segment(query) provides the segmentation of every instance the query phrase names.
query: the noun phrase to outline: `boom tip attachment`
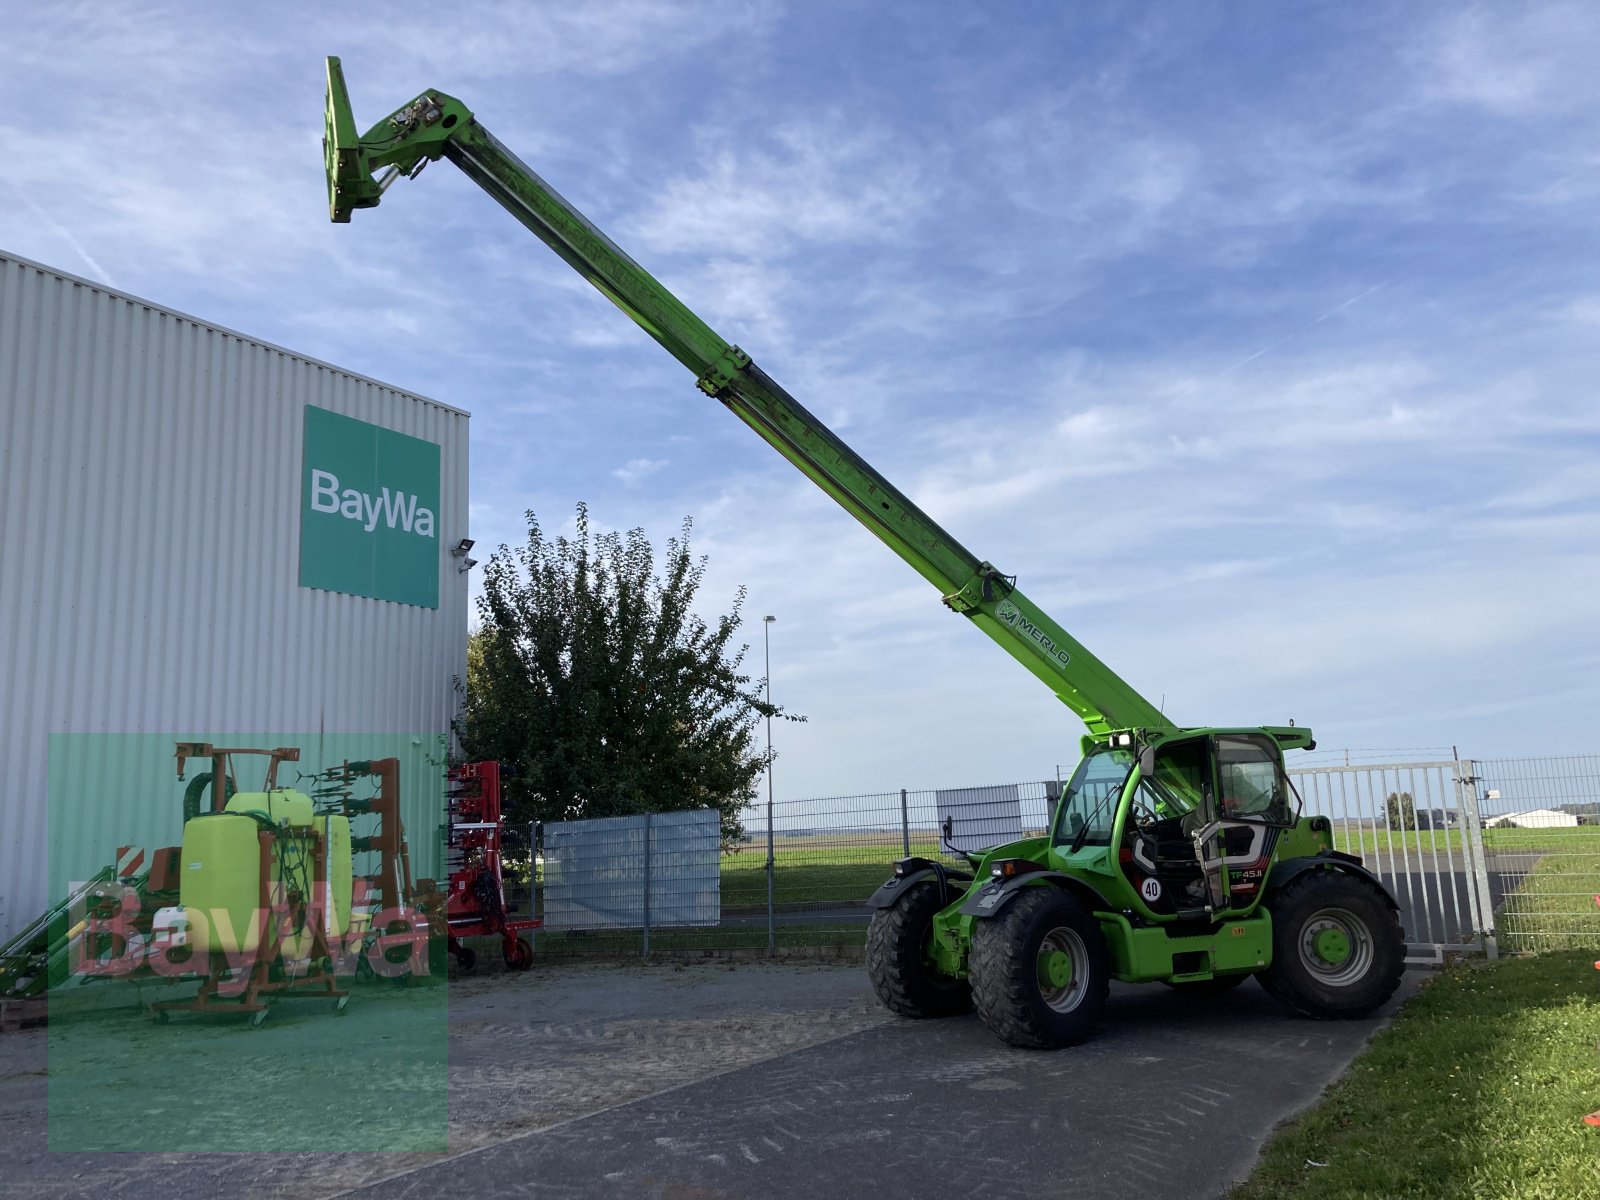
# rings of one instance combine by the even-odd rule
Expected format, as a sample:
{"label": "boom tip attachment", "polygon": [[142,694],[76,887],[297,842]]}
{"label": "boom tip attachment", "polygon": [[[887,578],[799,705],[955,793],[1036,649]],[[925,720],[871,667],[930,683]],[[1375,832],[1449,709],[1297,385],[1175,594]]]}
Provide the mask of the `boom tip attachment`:
{"label": "boom tip attachment", "polygon": [[323,141],[330,216],[335,223],[348,223],[354,208],[374,207],[379,201],[381,189],[373,177],[362,154],[340,61],[335,55],[326,57],[325,137]]}

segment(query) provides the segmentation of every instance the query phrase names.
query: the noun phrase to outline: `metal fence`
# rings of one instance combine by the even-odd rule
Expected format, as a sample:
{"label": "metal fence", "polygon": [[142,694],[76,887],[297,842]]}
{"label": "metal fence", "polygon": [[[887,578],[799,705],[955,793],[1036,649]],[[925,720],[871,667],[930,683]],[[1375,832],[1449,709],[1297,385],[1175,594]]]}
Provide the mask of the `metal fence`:
{"label": "metal fence", "polygon": [[1600,755],[1553,758],[1496,759],[1477,763],[1472,785],[1482,815],[1486,878],[1496,897],[1496,929],[1501,945],[1511,950],[1530,951],[1600,947],[1600,837]]}
{"label": "metal fence", "polygon": [[[891,873],[894,861],[911,854],[938,857],[942,817],[965,819],[973,831],[981,825],[994,842],[1042,832],[1059,782],[1053,779],[983,788],[910,790],[785,801],[773,804],[771,871],[767,865],[767,809],[763,802],[742,813],[745,836],[720,854],[719,919],[716,924],[674,929],[654,928],[647,943],[641,926],[551,929],[548,918],[537,944],[538,954],[552,956],[659,951],[820,947],[861,944],[870,914],[864,902]],[[548,912],[552,868],[550,832],[556,826],[546,825],[539,893]]]}
{"label": "metal fence", "polygon": [[550,823],[544,827],[542,866],[543,928],[552,932],[612,929],[639,929],[647,947],[651,929],[683,927],[714,927],[720,924],[720,815],[714,808],[613,818]]}
{"label": "metal fence", "polygon": [[[1478,761],[1447,759],[1292,770],[1306,810],[1331,818],[1336,848],[1360,855],[1396,896],[1413,961],[1438,961],[1444,954],[1600,945],[1600,913],[1591,897],[1600,892],[1600,757]],[[939,856],[942,819],[952,817],[953,832],[965,821],[998,840],[1044,832],[1060,782],[1055,778],[981,788],[906,790],[777,802],[772,809],[772,866],[767,870],[767,805],[754,805],[742,815],[746,837],[719,855],[716,923],[646,927],[611,901],[585,900],[591,909],[606,905],[621,914],[614,923],[548,923],[538,942],[540,955],[860,945],[870,913],[864,902],[904,855]],[[547,830],[542,897],[548,916],[553,866]],[[625,850],[638,863],[637,845]],[[603,869],[591,879],[603,886]]]}

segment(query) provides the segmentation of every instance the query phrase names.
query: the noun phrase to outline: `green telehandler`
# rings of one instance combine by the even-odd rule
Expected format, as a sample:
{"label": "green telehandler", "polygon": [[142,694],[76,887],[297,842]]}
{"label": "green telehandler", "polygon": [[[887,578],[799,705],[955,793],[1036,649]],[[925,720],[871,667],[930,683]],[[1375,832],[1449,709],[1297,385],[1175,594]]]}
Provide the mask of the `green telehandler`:
{"label": "green telehandler", "polygon": [[725,341],[489,133],[459,100],[430,89],[358,136],[339,59],[328,59],[324,152],[331,220],[346,223],[355,209],[375,207],[391,182],[443,157],[456,165],[690,370],[701,390],[728,408],[934,586],[947,607],[975,624],[1049,687],[1083,721],[1082,760],[1058,799],[1046,834],[971,853],[944,838],[949,859],[906,858],[872,898],[866,969],[883,1004],[907,1018],[941,1017],[974,1010],[998,1036],[1016,1046],[1051,1048],[1073,1044],[1091,1033],[1106,1002],[1109,980],[1162,983],[1190,993],[1225,991],[1253,975],[1286,1007],[1313,1018],[1361,1017],[1381,1006],[1399,985],[1405,949],[1395,900],[1359,858],[1334,850],[1329,819],[1305,813],[1284,767],[1285,750],[1314,748],[1311,730],[1290,725],[1249,728],[1178,727],[1025,596],[1013,577],[969,552],[756,365],[742,349]]}

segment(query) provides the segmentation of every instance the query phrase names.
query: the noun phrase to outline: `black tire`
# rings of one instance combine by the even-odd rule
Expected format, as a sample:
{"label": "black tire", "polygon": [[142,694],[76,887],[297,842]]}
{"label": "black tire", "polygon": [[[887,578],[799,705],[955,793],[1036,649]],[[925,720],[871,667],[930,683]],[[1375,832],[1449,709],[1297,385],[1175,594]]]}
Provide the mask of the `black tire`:
{"label": "black tire", "polygon": [[1405,944],[1397,915],[1380,889],[1366,879],[1328,869],[1314,869],[1296,877],[1264,901],[1273,919],[1273,962],[1258,976],[1266,992],[1298,1014],[1316,1019],[1353,1019],[1368,1016],[1390,998],[1399,985],[1404,969]]}
{"label": "black tire", "polygon": [[1048,885],[1026,888],[996,916],[975,923],[969,963],[975,1009],[989,1029],[1012,1046],[1053,1049],[1072,1045],[1088,1037],[1097,1024],[1108,994],[1110,971],[1109,956],[1099,923],[1088,909],[1073,896]]}
{"label": "black tire", "polygon": [[940,974],[929,960],[928,949],[935,915],[945,906],[941,888],[932,881],[915,884],[895,906],[874,911],[867,934],[865,955],[868,974],[879,1000],[894,1013],[913,1019],[942,1018],[964,1014],[972,1009],[971,990],[967,982]]}
{"label": "black tire", "polygon": [[476,955],[473,949],[464,945],[455,950],[456,961],[459,969],[463,972],[470,972],[476,964]]}
{"label": "black tire", "polygon": [[526,938],[517,938],[510,949],[503,947],[503,959],[508,970],[517,971],[526,971],[530,969],[534,960],[534,951],[531,943]]}
{"label": "black tire", "polygon": [[1250,978],[1250,974],[1233,974],[1213,977],[1209,979],[1177,981],[1162,981],[1168,987],[1179,993],[1198,995],[1218,995],[1232,991]]}

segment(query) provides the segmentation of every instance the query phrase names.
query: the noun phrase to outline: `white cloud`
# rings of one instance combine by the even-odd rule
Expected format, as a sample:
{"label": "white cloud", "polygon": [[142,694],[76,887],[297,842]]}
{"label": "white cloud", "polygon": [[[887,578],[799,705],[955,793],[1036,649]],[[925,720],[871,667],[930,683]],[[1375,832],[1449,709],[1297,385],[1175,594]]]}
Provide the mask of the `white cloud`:
{"label": "white cloud", "polygon": [[1593,6],[1582,2],[1511,5],[1476,4],[1452,9],[1425,30],[1413,53],[1424,69],[1420,82],[1425,98],[1480,108],[1497,115],[1522,116],[1546,109],[1572,109],[1591,103],[1598,94],[1593,66],[1600,51],[1600,21]]}
{"label": "white cloud", "polygon": [[888,239],[931,198],[917,158],[884,131],[853,124],[837,114],[822,113],[807,119],[790,119],[773,130],[730,144],[723,129],[703,134],[695,172],[668,180],[631,223],[645,247],[662,252],[771,259],[816,242],[834,246],[857,241]]}
{"label": "white cloud", "polygon": [[627,486],[636,486],[668,465],[668,459],[659,459],[634,458],[621,467],[613,470],[610,474]]}
{"label": "white cloud", "polygon": [[1586,326],[1600,325],[1600,294],[1593,294],[1574,298],[1560,307],[1556,314],[1559,319]]}
{"label": "white cloud", "polygon": [[[604,78],[634,72],[665,57],[699,57],[735,29],[746,44],[757,44],[777,14],[776,4],[750,0],[594,0],[578,5],[534,5],[504,0],[455,11],[447,36],[422,35],[415,23],[388,19],[374,21],[364,14],[342,12],[321,18],[322,31],[330,46],[360,46],[369,57],[408,62],[419,70],[493,78],[549,75]],[[426,82],[449,89],[442,79]]]}

